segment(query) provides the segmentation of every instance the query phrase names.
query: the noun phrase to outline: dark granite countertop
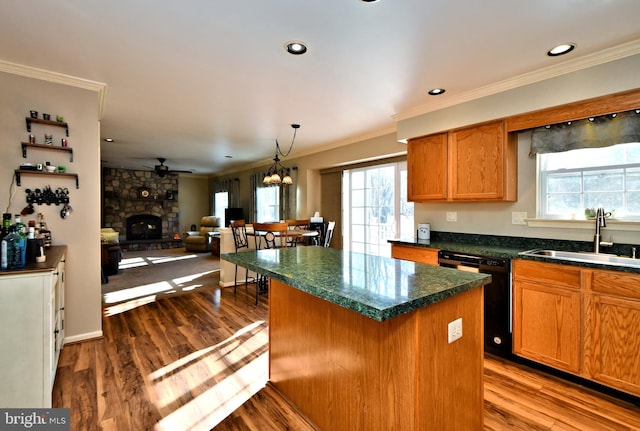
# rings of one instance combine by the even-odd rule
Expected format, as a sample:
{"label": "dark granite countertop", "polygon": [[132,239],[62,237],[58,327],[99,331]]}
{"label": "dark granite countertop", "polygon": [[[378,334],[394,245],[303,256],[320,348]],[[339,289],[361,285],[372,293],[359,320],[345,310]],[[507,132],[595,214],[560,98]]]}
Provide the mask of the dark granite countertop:
{"label": "dark granite countertop", "polygon": [[283,249],[252,251],[222,254],[221,258],[277,280],[305,292],[351,310],[378,321],[383,321],[412,311],[490,282],[490,276],[389,258],[314,246]]}

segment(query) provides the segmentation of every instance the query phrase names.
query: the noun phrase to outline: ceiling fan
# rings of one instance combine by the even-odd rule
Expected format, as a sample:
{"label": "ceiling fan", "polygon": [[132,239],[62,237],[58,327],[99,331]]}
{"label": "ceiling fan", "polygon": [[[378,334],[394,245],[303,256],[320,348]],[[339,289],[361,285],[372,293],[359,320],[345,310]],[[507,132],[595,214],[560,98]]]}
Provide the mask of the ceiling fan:
{"label": "ceiling fan", "polygon": [[192,173],[192,171],[188,170],[175,170],[169,169],[169,167],[168,166],[164,164],[166,160],[166,158],[164,158],[158,157],[159,164],[154,166],[154,170],[158,176],[163,177],[168,173]]}

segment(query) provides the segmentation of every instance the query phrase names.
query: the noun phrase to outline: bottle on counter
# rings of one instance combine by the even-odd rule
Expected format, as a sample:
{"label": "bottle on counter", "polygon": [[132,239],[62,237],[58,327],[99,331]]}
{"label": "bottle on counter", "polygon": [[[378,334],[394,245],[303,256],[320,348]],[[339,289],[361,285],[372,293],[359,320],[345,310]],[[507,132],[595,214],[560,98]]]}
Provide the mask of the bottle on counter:
{"label": "bottle on counter", "polygon": [[9,227],[11,226],[12,222],[12,217],[10,213],[3,213],[2,228],[2,230],[0,234],[0,240],[6,236],[9,232]]}
{"label": "bottle on counter", "polygon": [[52,237],[51,232],[46,226],[46,224],[43,220],[40,224],[40,235],[44,241],[44,247],[47,249],[51,247],[52,245]]}
{"label": "bottle on counter", "polygon": [[26,238],[22,237],[17,231],[16,225],[12,225],[9,229],[9,233],[2,239],[0,248],[1,252],[0,269],[7,270],[21,269],[25,267],[26,259]]}

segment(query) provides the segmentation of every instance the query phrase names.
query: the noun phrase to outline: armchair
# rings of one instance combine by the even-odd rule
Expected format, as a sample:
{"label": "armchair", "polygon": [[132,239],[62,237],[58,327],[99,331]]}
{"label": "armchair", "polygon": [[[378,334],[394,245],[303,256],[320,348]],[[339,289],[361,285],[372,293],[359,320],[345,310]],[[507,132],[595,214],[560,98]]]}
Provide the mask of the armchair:
{"label": "armchair", "polygon": [[184,233],[183,237],[183,241],[186,251],[197,252],[208,252],[212,251],[213,237],[218,234],[217,232],[220,226],[218,217],[212,216],[205,216],[201,218],[199,230],[195,231],[189,231]]}

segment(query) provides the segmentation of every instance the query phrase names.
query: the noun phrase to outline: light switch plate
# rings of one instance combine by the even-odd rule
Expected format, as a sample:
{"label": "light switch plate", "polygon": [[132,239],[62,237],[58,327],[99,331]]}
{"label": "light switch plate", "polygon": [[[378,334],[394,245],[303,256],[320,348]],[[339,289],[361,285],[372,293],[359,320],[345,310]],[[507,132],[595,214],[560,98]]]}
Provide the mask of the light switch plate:
{"label": "light switch plate", "polygon": [[446,221],[449,222],[457,222],[457,212],[447,212],[446,215]]}

